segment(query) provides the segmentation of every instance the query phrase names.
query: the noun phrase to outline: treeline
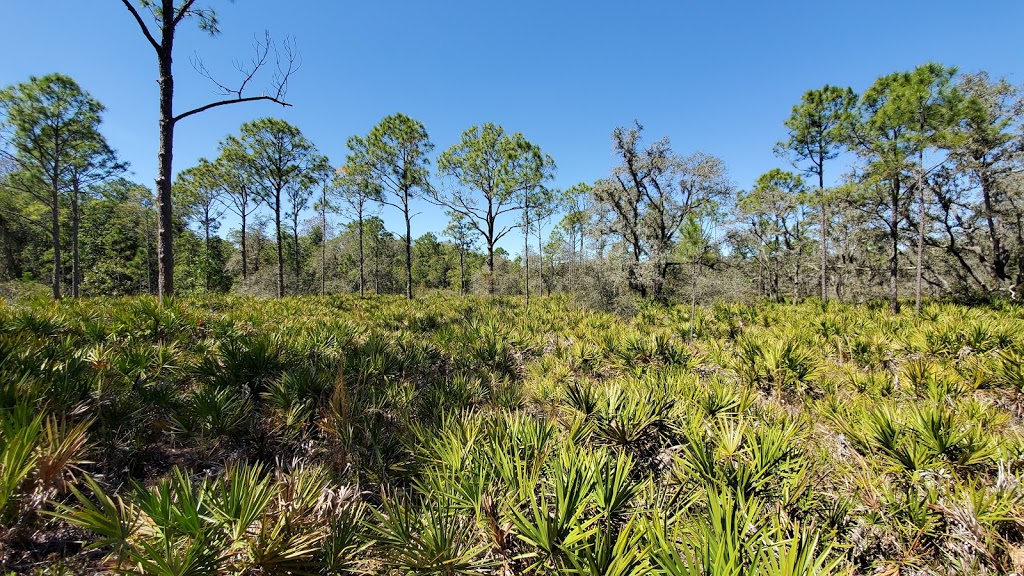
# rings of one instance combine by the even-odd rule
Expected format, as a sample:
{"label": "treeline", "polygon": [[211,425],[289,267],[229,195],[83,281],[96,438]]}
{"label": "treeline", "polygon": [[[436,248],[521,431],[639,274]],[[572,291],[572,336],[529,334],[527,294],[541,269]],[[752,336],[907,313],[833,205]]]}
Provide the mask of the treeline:
{"label": "treeline", "polygon": [[[895,312],[904,296],[942,296],[1019,299],[1024,275],[1024,199],[1021,194],[1024,106],[1021,89],[1003,80],[929,64],[879,78],[862,94],[831,86],[809,91],[793,109],[776,150],[781,164],[741,191],[729,178],[723,160],[706,153],[681,154],[665,139],[645,142],[641,124],[614,129],[611,142],[619,164],[606,177],[562,190],[554,189],[555,160],[520,134],[489,123],[466,130],[459,141],[437,155],[425,125],[402,114],[389,115],[367,134],[348,138],[348,156],[337,167],[295,127],[274,117],[249,122],[221,141],[218,156],[178,173],[173,186],[174,283],[178,292],[237,292],[272,295],[348,292],[414,293],[425,290],[514,294],[572,291],[595,304],[608,305],[624,297],[801,300],[810,296],[855,301],[886,299]],[[122,178],[125,168],[99,130],[103,107],[68,77],[50,74],[0,91],[0,207],[0,279],[49,281],[54,296],[156,293],[158,220],[151,190]],[[443,231],[410,237],[418,199],[442,206],[450,221]],[[498,246],[515,229],[524,242],[515,257]],[[380,219],[384,207],[402,217],[393,222]]]}

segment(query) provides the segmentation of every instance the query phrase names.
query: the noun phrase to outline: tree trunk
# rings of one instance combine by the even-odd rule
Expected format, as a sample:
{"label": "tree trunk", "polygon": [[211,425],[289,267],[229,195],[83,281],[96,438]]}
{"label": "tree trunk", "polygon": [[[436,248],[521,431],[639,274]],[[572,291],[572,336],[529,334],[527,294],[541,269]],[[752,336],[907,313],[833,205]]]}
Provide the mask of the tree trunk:
{"label": "tree trunk", "polygon": [[466,292],[465,267],[464,259],[465,253],[464,249],[461,245],[459,250],[460,264],[460,296],[464,296]]}
{"label": "tree trunk", "polygon": [[755,261],[757,265],[757,275],[755,280],[755,284],[757,292],[757,295],[759,300],[762,298],[763,294],[764,283],[763,278],[763,270],[764,266],[760,258],[757,258]]}
{"label": "tree trunk", "polygon": [[247,237],[246,239],[247,231],[247,225],[245,213],[245,204],[243,204],[241,218],[241,246],[242,268],[242,277],[243,281],[247,279],[248,272],[247,265],[248,256],[247,255]]}
{"label": "tree trunk", "polygon": [[[841,302],[845,300],[845,279],[844,274],[841,270],[837,276],[835,288],[836,298]],[[840,261],[840,266],[845,268],[846,260],[844,256]]]}
{"label": "tree trunk", "polygon": [[[804,246],[802,240],[797,242],[796,255],[794,266],[794,304],[797,304],[801,299],[803,295],[803,272],[802,259]],[[801,237],[798,225],[795,233],[798,239]]]}
{"label": "tree trunk", "polygon": [[793,279],[793,304],[795,305],[799,302],[800,296],[800,271],[799,260],[800,256],[798,252],[796,260],[798,261],[794,264]]}
{"label": "tree trunk", "polygon": [[[528,251],[529,245],[529,219],[528,215],[524,213],[524,251],[523,255],[525,278],[524,286],[525,294],[525,305],[529,307],[530,293],[529,257]],[[528,211],[528,203],[526,209]]]}
{"label": "tree trunk", "polygon": [[77,299],[80,295],[81,272],[80,263],[79,240],[80,221],[79,194],[78,183],[76,182],[73,186],[71,198],[72,236],[72,296]]}
{"label": "tree trunk", "polygon": [[299,294],[300,292],[301,264],[299,240],[298,229],[298,216],[297,211],[293,218],[293,250],[294,260],[295,282],[294,293]]}
{"label": "tree trunk", "polygon": [[0,243],[3,247],[4,266],[9,278],[14,279],[22,278],[22,269],[20,259],[15,256],[15,251],[14,242],[12,238],[13,233],[9,228],[9,223],[0,216],[0,236],[4,240]]}
{"label": "tree trunk", "polygon": [[985,218],[992,251],[992,259],[991,272],[1000,283],[1009,279],[1006,267],[1008,259],[1005,255],[1000,236],[997,231],[994,203],[992,197],[993,184],[987,171],[980,176],[980,184],[985,212]]}
{"label": "tree trunk", "polygon": [[275,226],[277,257],[277,298],[283,297],[285,293],[284,272],[283,249],[283,241],[281,227],[281,206],[280,197],[281,191],[277,190],[275,198]]}
{"label": "tree trunk", "polygon": [[919,220],[917,244],[916,280],[915,287],[915,313],[920,314],[922,302],[923,257],[926,213],[926,194],[923,182],[923,151],[919,156],[919,171],[917,181],[919,196]]}
{"label": "tree trunk", "polygon": [[827,252],[828,248],[827,243],[827,220],[826,205],[824,196],[823,173],[822,163],[824,159],[819,159],[819,167],[818,171],[819,185],[820,217],[820,257],[821,279],[821,298],[823,302],[827,302],[828,298],[827,279]]}
{"label": "tree trunk", "polygon": [[408,300],[413,300],[413,289],[412,270],[411,266],[412,262],[411,241],[411,220],[409,213],[408,201],[406,201],[405,215],[406,233],[405,257],[406,279],[406,296]]}
{"label": "tree trunk", "polygon": [[539,263],[538,270],[542,286],[545,290],[547,296],[551,296],[551,285],[545,280],[544,271],[544,257],[542,233],[542,227],[539,223],[537,228],[538,240],[538,253]]}
{"label": "tree trunk", "polygon": [[493,243],[488,243],[488,257],[487,261],[488,269],[488,294],[492,296],[495,294],[494,260],[494,248]]}
{"label": "tree trunk", "polygon": [[[915,287],[915,314],[921,313],[922,298],[923,260],[926,212],[926,193],[924,185],[924,166],[923,161],[924,147],[919,149],[919,161],[917,179],[919,206],[919,220],[917,244],[916,278]],[[925,110],[923,106],[920,110],[919,127],[920,133],[924,133],[925,127]]]}
{"label": "tree trunk", "polygon": [[321,295],[322,297],[326,295],[326,249],[327,243],[326,220],[326,214],[322,213],[322,232],[321,255]]}
{"label": "tree trunk", "polygon": [[[1017,271],[1014,278],[1014,283],[1009,288],[1010,296],[1012,300],[1016,301],[1020,298],[1018,288],[1024,280],[1024,258],[1018,258],[1016,265]],[[1019,212],[1015,216],[1016,232],[1016,246],[1018,253],[1024,253],[1024,223]]]}
{"label": "tree trunk", "polygon": [[359,236],[358,243],[359,273],[359,293],[360,297],[365,297],[364,256],[364,224],[362,211],[360,208],[358,215],[358,232]]}
{"label": "tree trunk", "polygon": [[[772,267],[770,275],[770,284],[772,300],[777,303],[781,301],[780,276],[780,264],[777,251],[773,251],[772,262]],[[779,240],[776,236],[775,242],[776,250],[778,250]]]}
{"label": "tree trunk", "polygon": [[[556,270],[553,258],[551,259],[548,274],[548,279],[546,283],[545,282],[547,296],[551,296],[554,287],[556,276]],[[543,267],[543,260],[542,265]]]}
{"label": "tree trunk", "polygon": [[[172,209],[173,146],[175,123],[173,111],[173,101],[174,83],[172,69],[172,56],[175,22],[173,18],[167,17],[162,19],[161,45],[158,51],[159,69],[159,125],[158,174],[156,182],[157,235],[158,296],[162,303],[164,298],[174,296],[174,271]],[[165,14],[174,14],[173,2],[164,0],[163,9]]]}
{"label": "tree trunk", "polygon": [[208,293],[210,289],[210,215],[209,204],[207,204],[205,208],[204,221],[204,254],[202,266],[203,266],[204,284],[205,286],[204,293]]}
{"label": "tree trunk", "polygon": [[488,193],[487,198],[488,204],[486,221],[487,227],[487,232],[485,239],[487,246],[487,258],[488,274],[487,283],[489,296],[495,295],[495,274],[494,257],[495,235],[495,221],[496,217],[493,206],[493,195]]}
{"label": "tree trunk", "polygon": [[51,241],[53,253],[53,269],[52,286],[53,296],[56,300],[61,298],[61,286],[62,266],[59,221],[59,176],[57,173],[57,162],[54,162],[54,170],[53,187],[51,200],[52,204],[51,209]]}
{"label": "tree trunk", "polygon": [[146,225],[143,234],[146,256],[147,271],[146,274],[146,286],[147,294],[151,295],[155,294],[153,283],[153,255],[150,249],[150,241],[155,239],[155,231],[147,225],[152,221],[148,218],[145,218]]}
{"label": "tree trunk", "polygon": [[890,285],[890,308],[892,313],[897,314],[900,312],[900,306],[898,298],[898,262],[899,250],[898,246],[899,236],[899,194],[900,186],[898,180],[891,185],[891,203],[892,213],[890,225],[890,236],[891,250],[889,267]]}
{"label": "tree trunk", "polygon": [[576,248],[575,227],[571,226],[569,230],[569,234],[570,256],[568,266],[568,280],[567,284],[571,290],[576,288]]}
{"label": "tree trunk", "polygon": [[697,263],[694,259],[691,266],[691,310],[690,321],[689,340],[692,342],[695,336],[695,326],[696,304],[696,291],[697,269]]}
{"label": "tree trunk", "polygon": [[581,228],[579,235],[579,250],[577,253],[577,265],[575,273],[576,277],[575,280],[577,291],[580,287],[582,274],[584,270],[585,248],[585,236],[583,231]]}
{"label": "tree trunk", "polygon": [[257,234],[256,241],[254,248],[253,274],[258,274],[260,267],[260,255],[265,244],[265,240],[262,233],[262,229],[260,229]]}
{"label": "tree trunk", "polygon": [[653,291],[654,298],[661,302],[667,302],[666,290],[669,265],[668,261],[658,265],[658,274]]}

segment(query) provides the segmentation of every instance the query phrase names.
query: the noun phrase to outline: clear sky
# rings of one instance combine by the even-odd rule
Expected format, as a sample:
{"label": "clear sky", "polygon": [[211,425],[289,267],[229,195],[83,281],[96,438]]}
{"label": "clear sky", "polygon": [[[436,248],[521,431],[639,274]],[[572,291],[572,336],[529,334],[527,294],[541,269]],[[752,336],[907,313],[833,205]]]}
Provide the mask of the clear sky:
{"label": "clear sky", "polygon": [[[737,187],[748,187],[761,172],[788,164],[772,155],[773,144],[785,135],[782,123],[804,91],[830,83],[861,91],[880,75],[934,61],[972,72],[983,69],[1021,84],[1023,2],[947,0],[689,1],[461,1],[205,0],[218,10],[223,34],[213,39],[188,26],[176,43],[176,106],[179,112],[216,98],[214,87],[191,69],[189,58],[198,53],[211,71],[231,80],[233,60],[248,58],[253,35],[269,30],[275,38],[296,37],[303,63],[287,94],[294,107],[286,110],[269,103],[239,104],[183,120],[176,130],[175,171],[190,167],[200,156],[215,157],[217,142],[247,120],[275,114],[295,124],[337,165],[343,163],[347,136],[365,133],[385,115],[401,111],[423,122],[439,152],[456,142],[464,128],[489,121],[522,133],[557,160],[559,188],[605,176],[614,164],[609,136],[613,128],[639,119],[651,140],[667,135],[678,152],[704,151],[723,158]],[[151,186],[156,173],[157,119],[156,63],[154,54],[119,0],[2,0],[0,10],[0,86],[51,72],[67,73],[108,107],[103,128],[110,142],[132,166],[132,178]],[[442,211],[424,204],[413,222],[413,236],[445,228]],[[397,215],[384,211],[390,229],[399,230]]]}

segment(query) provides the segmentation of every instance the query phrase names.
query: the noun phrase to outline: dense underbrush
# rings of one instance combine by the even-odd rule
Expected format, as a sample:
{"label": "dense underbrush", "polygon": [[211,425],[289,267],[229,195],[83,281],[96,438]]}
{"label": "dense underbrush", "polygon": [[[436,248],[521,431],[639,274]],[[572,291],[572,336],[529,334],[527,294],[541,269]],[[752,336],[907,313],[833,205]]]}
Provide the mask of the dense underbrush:
{"label": "dense underbrush", "polygon": [[435,297],[418,300],[343,297],[266,300],[231,297],[177,300],[163,306],[149,298],[17,302],[0,305],[0,571],[30,574],[114,573],[156,575],[253,574],[568,574],[615,575],[1008,574],[1024,570],[1024,445],[1020,421],[1024,384],[1024,310],[929,304],[920,316],[842,305],[715,305],[690,318],[688,307],[642,306],[632,319],[582,309],[563,297],[542,299],[525,308],[521,300]]}

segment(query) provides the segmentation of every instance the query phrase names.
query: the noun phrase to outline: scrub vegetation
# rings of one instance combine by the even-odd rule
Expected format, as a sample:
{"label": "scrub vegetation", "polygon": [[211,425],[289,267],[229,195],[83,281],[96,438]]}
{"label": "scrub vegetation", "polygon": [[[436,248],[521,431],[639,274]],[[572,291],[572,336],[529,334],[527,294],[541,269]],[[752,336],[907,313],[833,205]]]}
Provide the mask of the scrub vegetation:
{"label": "scrub vegetation", "polygon": [[1023,443],[1020,428],[1024,318],[1019,308],[925,303],[920,316],[892,316],[886,304],[859,306],[819,302],[698,307],[641,304],[627,317],[582,308],[566,297],[524,299],[434,296],[410,302],[399,297],[292,297],[276,300],[223,296],[165,301],[148,298],[12,301],[0,307],[0,558],[6,571],[33,574],[640,574],[1006,574],[1021,570]]}

